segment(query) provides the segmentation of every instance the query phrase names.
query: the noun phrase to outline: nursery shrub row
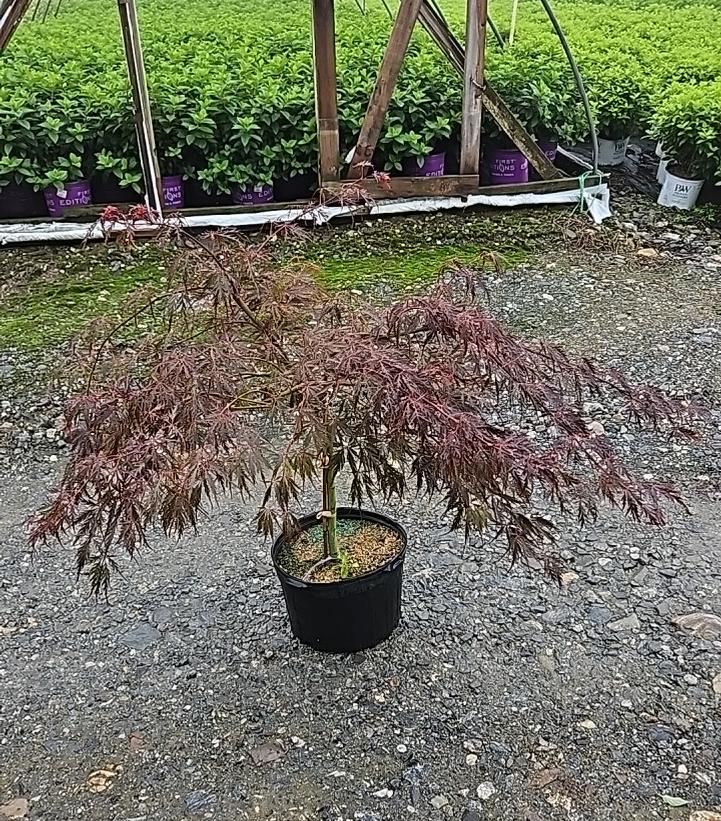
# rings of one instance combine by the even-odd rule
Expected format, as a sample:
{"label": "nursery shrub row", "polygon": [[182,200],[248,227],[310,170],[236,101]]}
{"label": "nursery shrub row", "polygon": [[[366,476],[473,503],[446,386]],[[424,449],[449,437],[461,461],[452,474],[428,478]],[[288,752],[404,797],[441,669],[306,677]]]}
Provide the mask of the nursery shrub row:
{"label": "nursery shrub row", "polygon": [[[162,172],[165,176],[184,175],[211,196],[228,194],[233,188],[294,179],[313,170],[316,152],[309,11],[306,0],[270,0],[262,5],[249,0],[187,0],[183,4],[162,0],[140,0],[141,22]],[[92,176],[129,191],[141,189],[130,99],[114,5],[96,0],[65,0],[57,17],[24,23],[0,63],[0,185],[29,183],[38,191]],[[698,5],[689,10],[675,6],[560,2],[557,11],[575,49],[603,135],[613,138],[652,131],[668,146],[703,146],[700,165],[707,176],[721,173],[719,116],[721,63],[721,20],[714,6]],[[588,130],[568,66],[557,41],[539,7],[521,4],[520,21],[513,49],[489,45],[487,75],[539,140],[556,137],[569,144],[585,138]],[[458,136],[462,84],[424,33],[414,35],[379,145],[377,164],[398,171],[406,158],[422,158]],[[380,0],[368,0],[365,15],[351,0],[339,0],[337,9],[339,114],[344,155],[357,133],[391,26]],[[440,3],[453,27],[462,34],[463,1]],[[490,8],[502,31],[507,28],[508,8],[503,0]],[[484,129],[494,136],[494,122],[486,116]]]}

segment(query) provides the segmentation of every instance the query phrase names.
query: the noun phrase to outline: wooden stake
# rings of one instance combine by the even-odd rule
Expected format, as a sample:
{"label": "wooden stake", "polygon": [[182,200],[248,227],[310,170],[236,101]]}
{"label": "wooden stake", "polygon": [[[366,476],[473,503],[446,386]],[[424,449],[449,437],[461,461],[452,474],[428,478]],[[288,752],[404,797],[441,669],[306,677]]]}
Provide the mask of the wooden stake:
{"label": "wooden stake", "polygon": [[513,0],[509,35],[508,42],[509,47],[513,46],[517,24],[517,19],[519,3],[519,0]]}
{"label": "wooden stake", "polygon": [[[564,175],[551,163],[509,108],[488,82],[485,82],[482,95],[485,108],[493,117],[502,130],[509,136],[518,149],[522,151],[544,180],[556,179]],[[448,28],[444,20],[438,16],[432,7],[424,0],[419,16],[420,21],[433,39],[459,73],[464,76],[465,53],[462,46]]]}
{"label": "wooden stake", "polygon": [[374,90],[371,96],[348,173],[348,177],[357,179],[363,176],[367,169],[367,165],[371,160],[377,144],[391,97],[395,88],[402,64],[423,0],[402,0],[400,5],[378,75]]}
{"label": "wooden stake", "polygon": [[319,180],[321,187],[325,182],[340,179],[340,161],[339,133],[337,108],[335,29],[334,0],[311,0],[313,19],[313,44],[316,118],[319,148]]}
{"label": "wooden stake", "polygon": [[487,0],[467,0],[466,41],[464,68],[463,110],[462,116],[460,170],[461,175],[479,174],[481,139],[482,99],[484,76],[486,22],[487,22]]}
{"label": "wooden stake", "polygon": [[8,4],[3,4],[0,14],[0,53],[4,50],[8,43],[28,9],[32,0],[9,0]]}
{"label": "wooden stake", "polygon": [[125,50],[127,68],[132,90],[136,132],[140,159],[146,194],[146,205],[162,219],[163,200],[162,183],[159,168],[147,82],[145,72],[135,0],[118,0],[118,6]]}

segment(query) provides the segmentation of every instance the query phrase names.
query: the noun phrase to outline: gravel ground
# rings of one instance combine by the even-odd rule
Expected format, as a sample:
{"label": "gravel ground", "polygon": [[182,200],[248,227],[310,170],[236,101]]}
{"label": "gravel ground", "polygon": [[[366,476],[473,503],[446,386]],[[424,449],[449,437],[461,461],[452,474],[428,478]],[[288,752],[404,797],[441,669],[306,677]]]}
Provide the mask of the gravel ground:
{"label": "gravel ground", "polygon": [[[6,352],[0,356],[0,378],[5,379],[0,436],[0,672],[0,816],[51,820],[168,821],[183,818],[388,821],[415,816],[420,819],[687,819],[695,810],[721,811],[721,624],[709,619],[701,636],[674,623],[677,616],[701,611],[721,617],[721,438],[718,413],[702,446],[656,443],[626,430],[610,409],[598,406],[592,412],[643,472],[673,477],[685,491],[693,516],[677,516],[666,529],[651,531],[611,515],[585,530],[564,522],[562,549],[569,571],[561,591],[531,572],[510,571],[499,555],[451,535],[439,509],[413,501],[393,512],[413,534],[406,566],[402,625],[389,641],[375,650],[343,658],[317,654],[293,641],[267,549],[252,532],[249,508],[228,504],[213,513],[198,535],[145,554],[114,587],[111,604],[91,602],[73,576],[70,552],[49,549],[32,562],[23,541],[23,522],[58,476],[64,452],[54,433],[59,395],[37,386],[53,355]],[[620,199],[618,225],[599,234],[571,222],[545,255],[496,277],[490,288],[495,311],[524,331],[562,341],[578,352],[600,355],[675,392],[718,406],[721,389],[721,238],[716,230],[668,217],[631,196]],[[718,821],[721,816],[690,816],[696,821]]]}

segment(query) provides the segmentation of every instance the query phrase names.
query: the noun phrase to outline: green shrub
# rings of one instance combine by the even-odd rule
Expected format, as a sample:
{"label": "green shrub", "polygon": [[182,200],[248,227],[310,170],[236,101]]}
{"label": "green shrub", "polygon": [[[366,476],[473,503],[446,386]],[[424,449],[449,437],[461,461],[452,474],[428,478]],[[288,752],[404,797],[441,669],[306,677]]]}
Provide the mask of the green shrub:
{"label": "green shrub", "polygon": [[[263,5],[247,0],[144,0],[139,9],[162,174],[197,178],[209,192],[295,176],[315,168],[317,147],[313,95],[310,15],[306,0],[268,0]],[[36,187],[58,186],[95,172],[113,175],[125,188],[139,187],[139,170],[131,103],[116,13],[102,0],[65,0],[57,17],[22,24],[0,64],[0,186],[30,179]],[[632,0],[609,4],[583,0],[558,0],[555,7],[580,63],[602,132],[612,137],[644,132],[651,126],[655,105],[663,106],[665,88],[674,83],[701,84],[721,75],[721,16],[713,6],[700,4],[690,10],[653,3],[639,12]],[[586,136],[586,121],[567,63],[540,5],[522,5],[515,47],[501,51],[489,36],[487,74],[522,120],[539,140],[554,136],[569,144]],[[420,158],[460,136],[461,81],[423,31],[414,34],[379,144],[380,159],[388,169],[399,169],[406,157]],[[352,0],[337,0],[339,125],[343,156],[356,140],[391,24],[380,0],[368,0],[364,16]],[[462,37],[465,0],[446,0],[441,4],[456,32]],[[507,28],[511,0],[494,0],[493,16],[502,28]],[[484,116],[485,136],[494,136],[494,121]]]}
{"label": "green shrub", "polygon": [[691,179],[721,179],[721,80],[695,85],[677,85],[669,89],[664,99],[659,103],[653,119],[653,135],[662,142],[664,151],[671,163],[679,167],[681,176]]}

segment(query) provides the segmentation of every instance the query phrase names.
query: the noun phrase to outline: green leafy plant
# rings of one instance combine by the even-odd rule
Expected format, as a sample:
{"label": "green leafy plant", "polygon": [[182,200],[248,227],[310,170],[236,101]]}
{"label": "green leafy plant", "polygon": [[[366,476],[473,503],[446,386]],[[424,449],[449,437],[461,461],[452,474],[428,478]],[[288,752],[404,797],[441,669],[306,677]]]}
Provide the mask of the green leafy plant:
{"label": "green leafy plant", "polygon": [[421,159],[433,153],[433,145],[424,139],[422,135],[411,131],[407,131],[399,124],[388,126],[381,138],[379,146],[385,157],[385,170],[401,170],[405,159],[410,157]]}
{"label": "green leafy plant", "polygon": [[641,134],[650,120],[652,109],[653,83],[640,65],[633,59],[622,60],[617,57],[611,62],[598,64],[589,70],[589,95],[596,119],[599,136],[607,139],[616,140]]}
{"label": "green leafy plant", "polygon": [[31,182],[36,177],[36,173],[31,164],[30,159],[15,157],[8,154],[0,156],[0,190],[12,183],[19,185],[26,182]]}
{"label": "green leafy plant", "polygon": [[[229,163],[244,170],[233,175],[251,182],[293,177],[314,169],[317,162],[309,11],[304,0],[260,4],[245,0],[228,0],[210,12],[197,0],[174,5],[158,0],[143,12],[142,31],[162,175],[183,175],[213,186],[210,157],[227,154]],[[85,175],[96,169],[96,156],[102,152],[129,162],[121,178],[129,183],[137,153],[132,107],[117,25],[100,0],[78,0],[73,16],[61,14],[42,23],[26,19],[0,62],[0,155],[27,160],[37,176],[64,185],[62,160],[72,154],[81,157]],[[633,0],[620,0],[611,6],[590,0],[558,0],[557,12],[581,67],[603,137],[621,137],[648,132],[667,89],[675,83],[701,85],[721,76],[721,16],[713,3],[700,1],[689,14],[680,14],[674,6],[653,1],[640,15]],[[540,7],[522,7],[514,48],[500,50],[489,37],[487,76],[538,140],[554,137],[568,143],[587,137],[585,120],[566,61]],[[446,59],[420,30],[413,36],[378,147],[389,169],[400,169],[406,157],[422,158],[459,137],[462,85]],[[337,10],[339,118],[342,156],[355,143],[391,25],[382,3],[369,3],[364,16],[351,3]],[[464,0],[447,0],[442,7],[457,35],[464,37]],[[484,129],[491,137],[496,129],[491,116],[484,116]],[[700,144],[709,141],[705,131],[692,138]],[[686,117],[682,108],[676,108],[679,122]]]}
{"label": "green leafy plant", "polygon": [[117,179],[118,183],[121,188],[129,188],[138,193],[142,193],[142,183],[143,179],[142,172],[136,160],[114,156],[106,151],[101,151],[96,156],[96,170],[102,174],[111,175]]}
{"label": "green leafy plant", "polygon": [[670,162],[670,170],[677,169],[680,176],[690,179],[721,179],[721,80],[695,85],[677,85],[668,90],[658,105],[653,119],[652,134],[663,143],[664,151]]}
{"label": "green leafy plant", "polygon": [[71,152],[69,155],[58,158],[51,167],[36,171],[27,176],[27,180],[38,190],[53,188],[59,193],[64,192],[69,183],[80,180],[84,178],[83,162],[81,156]]}

